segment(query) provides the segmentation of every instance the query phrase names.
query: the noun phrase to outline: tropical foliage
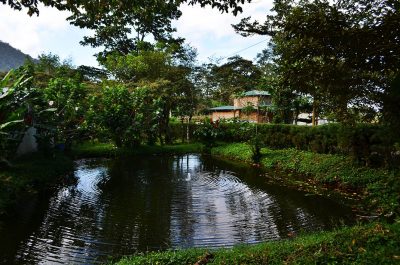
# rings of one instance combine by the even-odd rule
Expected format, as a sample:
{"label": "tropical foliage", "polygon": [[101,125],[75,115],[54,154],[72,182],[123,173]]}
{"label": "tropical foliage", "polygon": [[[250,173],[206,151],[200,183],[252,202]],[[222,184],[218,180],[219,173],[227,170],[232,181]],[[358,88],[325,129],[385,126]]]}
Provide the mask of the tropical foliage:
{"label": "tropical foliage", "polygon": [[2,159],[7,158],[11,151],[13,152],[21,139],[24,132],[22,128],[24,124],[29,122],[30,117],[25,115],[27,107],[24,103],[29,101],[31,92],[26,86],[26,84],[29,80],[24,75],[19,77],[12,72],[9,72],[0,82],[0,154],[0,158]]}

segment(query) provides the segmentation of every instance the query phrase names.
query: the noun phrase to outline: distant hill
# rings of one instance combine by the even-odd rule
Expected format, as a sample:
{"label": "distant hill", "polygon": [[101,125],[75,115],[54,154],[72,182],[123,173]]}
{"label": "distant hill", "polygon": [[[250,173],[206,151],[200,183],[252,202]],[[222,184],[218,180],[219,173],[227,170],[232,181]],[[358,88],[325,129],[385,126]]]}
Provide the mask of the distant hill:
{"label": "distant hill", "polygon": [[19,50],[13,47],[7,43],[0,41],[0,72],[6,72],[13,68],[17,68],[23,65],[27,57],[31,58],[30,56],[25,54]]}

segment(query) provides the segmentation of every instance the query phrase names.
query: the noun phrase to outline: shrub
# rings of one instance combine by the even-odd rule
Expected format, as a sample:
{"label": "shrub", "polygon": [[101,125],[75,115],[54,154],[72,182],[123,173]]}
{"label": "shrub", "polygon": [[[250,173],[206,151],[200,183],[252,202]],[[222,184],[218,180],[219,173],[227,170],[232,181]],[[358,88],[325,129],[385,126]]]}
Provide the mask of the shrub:
{"label": "shrub", "polygon": [[[359,164],[375,167],[386,166],[399,166],[399,155],[396,146],[400,137],[392,132],[385,126],[373,124],[358,124],[353,126],[349,126],[340,124],[333,124],[311,127],[291,125],[257,124],[237,122],[227,122],[221,121],[219,124],[219,133],[214,135],[212,141],[235,142],[249,142],[257,134],[258,141],[265,147],[272,149],[279,149],[294,148],[298,150],[309,151],[324,154],[340,154],[349,155]],[[203,137],[201,140],[207,142],[207,139]]]}

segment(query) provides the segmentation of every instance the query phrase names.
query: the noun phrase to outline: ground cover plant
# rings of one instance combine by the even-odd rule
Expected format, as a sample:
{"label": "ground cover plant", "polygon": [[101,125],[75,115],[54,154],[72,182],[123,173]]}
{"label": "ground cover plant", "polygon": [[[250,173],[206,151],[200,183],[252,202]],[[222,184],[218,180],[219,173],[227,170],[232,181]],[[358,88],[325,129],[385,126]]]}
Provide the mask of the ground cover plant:
{"label": "ground cover plant", "polygon": [[[363,205],[363,211],[370,213],[373,212],[377,214],[394,214],[398,216],[400,212],[400,186],[398,185],[399,171],[390,169],[378,168],[369,168],[357,165],[350,157],[334,154],[318,154],[307,151],[301,151],[294,149],[288,149],[274,150],[262,147],[260,165],[268,169],[277,169],[282,170],[288,174],[283,174],[283,178],[290,182],[295,179],[295,186],[304,185],[320,187],[325,187],[329,190],[336,190],[353,197]],[[244,143],[238,143],[234,144],[227,144],[216,147],[212,149],[212,154],[253,163],[251,146]],[[293,178],[289,174],[294,172]]]}
{"label": "ground cover plant", "polygon": [[71,153],[72,157],[112,157],[128,155],[155,154],[171,153],[174,154],[199,153],[203,148],[200,143],[185,144],[165,145],[145,145],[139,146],[135,148],[117,148],[114,144],[110,143],[100,143],[87,142],[74,146]]}
{"label": "ground cover plant", "polygon": [[340,229],[330,232],[319,232],[309,235],[301,235],[293,239],[264,243],[251,246],[238,246],[231,249],[194,249],[151,253],[138,255],[124,258],[115,264],[123,265],[162,264],[258,264],[375,264],[395,264],[400,262],[398,239],[400,232],[400,227],[399,223],[390,225],[383,223],[371,223],[366,225],[358,225]]}

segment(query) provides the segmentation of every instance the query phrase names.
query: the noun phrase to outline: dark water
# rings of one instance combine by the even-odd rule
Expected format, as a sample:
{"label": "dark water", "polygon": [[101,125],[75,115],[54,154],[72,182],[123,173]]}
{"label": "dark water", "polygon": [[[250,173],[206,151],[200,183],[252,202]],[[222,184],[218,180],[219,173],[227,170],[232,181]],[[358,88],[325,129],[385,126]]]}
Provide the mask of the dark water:
{"label": "dark water", "polygon": [[142,251],[172,248],[230,246],[241,243],[253,243],[284,238],[293,233],[331,228],[343,221],[348,222],[351,214],[350,210],[321,197],[309,196],[303,193],[268,184],[260,171],[254,168],[239,166],[212,158],[195,155],[183,156],[146,156],[113,160],[82,160],[76,162],[75,180],[58,188],[56,192],[46,198],[39,198],[26,203],[21,215],[10,220],[5,220],[0,223],[0,263],[9,263],[46,264],[65,263],[71,264],[103,262],[110,258]]}

